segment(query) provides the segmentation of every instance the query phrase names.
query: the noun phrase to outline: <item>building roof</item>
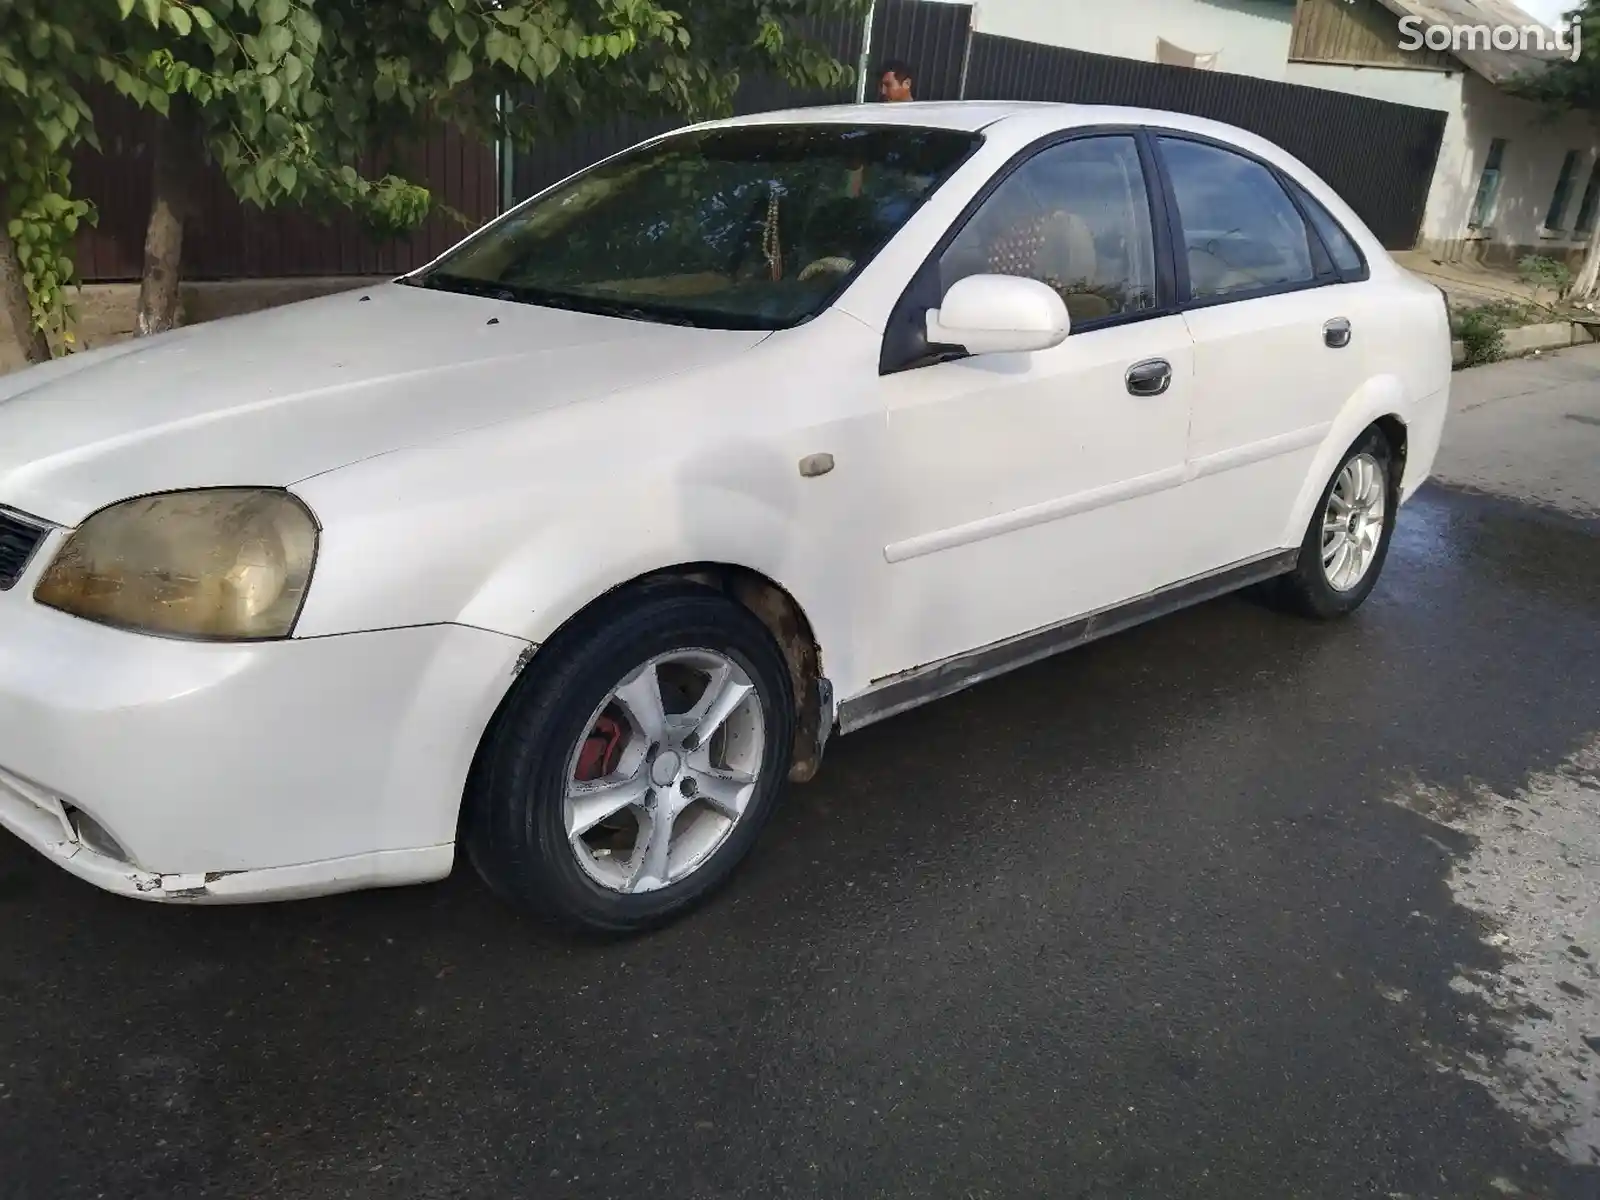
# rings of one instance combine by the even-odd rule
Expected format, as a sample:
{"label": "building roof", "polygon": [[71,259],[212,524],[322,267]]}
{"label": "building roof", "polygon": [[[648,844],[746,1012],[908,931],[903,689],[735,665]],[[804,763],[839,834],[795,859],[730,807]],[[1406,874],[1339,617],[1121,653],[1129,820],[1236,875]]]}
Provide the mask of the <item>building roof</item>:
{"label": "building roof", "polygon": [[[1548,44],[1553,45],[1553,33],[1537,19],[1508,0],[1379,0],[1385,7],[1399,17],[1415,16],[1425,24],[1455,27],[1486,27],[1546,28]],[[1554,49],[1541,51],[1534,47],[1503,50],[1484,45],[1481,37],[1469,44],[1464,38],[1448,48],[1448,52],[1467,68],[1491,83],[1501,85],[1517,77],[1543,71],[1551,61],[1563,59],[1563,53]]]}

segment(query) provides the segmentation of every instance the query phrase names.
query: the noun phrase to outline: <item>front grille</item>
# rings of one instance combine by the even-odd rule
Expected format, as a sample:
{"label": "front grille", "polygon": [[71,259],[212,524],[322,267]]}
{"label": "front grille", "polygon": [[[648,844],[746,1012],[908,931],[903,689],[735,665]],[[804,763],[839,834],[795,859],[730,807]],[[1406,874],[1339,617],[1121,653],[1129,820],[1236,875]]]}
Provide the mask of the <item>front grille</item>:
{"label": "front grille", "polygon": [[21,576],[32,556],[46,536],[47,528],[0,509],[0,591],[10,589]]}

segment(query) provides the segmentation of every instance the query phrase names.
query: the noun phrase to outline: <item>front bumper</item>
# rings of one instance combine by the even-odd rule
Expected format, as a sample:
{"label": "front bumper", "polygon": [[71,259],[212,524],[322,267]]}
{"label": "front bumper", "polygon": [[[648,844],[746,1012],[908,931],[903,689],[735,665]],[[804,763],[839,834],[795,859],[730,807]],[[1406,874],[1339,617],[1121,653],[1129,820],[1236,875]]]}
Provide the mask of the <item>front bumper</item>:
{"label": "front bumper", "polygon": [[371,888],[429,882],[446,877],[453,867],[454,845],[446,844],[411,850],[385,851],[283,867],[224,872],[157,874],[124,859],[114,849],[92,849],[80,836],[81,815],[74,813],[57,796],[0,772],[0,825],[77,877],[108,892],[142,900],[207,904],[242,903],[294,899]]}
{"label": "front bumper", "polygon": [[286,898],[442,878],[450,872],[459,802],[477,742],[512,680],[527,642],[464,626],[441,625],[258,644],[204,644],[138,635],[99,626],[37,605],[21,585],[0,597],[0,825],[81,878],[111,891],[144,899],[220,902]]}

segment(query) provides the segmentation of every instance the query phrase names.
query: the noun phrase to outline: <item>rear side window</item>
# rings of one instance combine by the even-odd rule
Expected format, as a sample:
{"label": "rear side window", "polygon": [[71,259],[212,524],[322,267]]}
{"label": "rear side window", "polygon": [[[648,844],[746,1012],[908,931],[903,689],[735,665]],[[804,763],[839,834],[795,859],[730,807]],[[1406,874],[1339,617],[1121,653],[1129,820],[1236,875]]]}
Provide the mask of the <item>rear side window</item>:
{"label": "rear side window", "polygon": [[1344,229],[1320,203],[1298,184],[1292,184],[1297,197],[1324,244],[1337,270],[1342,274],[1359,274],[1364,266],[1364,260],[1354,241]]}
{"label": "rear side window", "polygon": [[1310,282],[1315,278],[1309,231],[1289,195],[1265,166],[1247,157],[1214,146],[1173,138],[1160,138],[1160,146],[1174,192],[1183,231],[1192,298],[1199,300],[1217,299]]}

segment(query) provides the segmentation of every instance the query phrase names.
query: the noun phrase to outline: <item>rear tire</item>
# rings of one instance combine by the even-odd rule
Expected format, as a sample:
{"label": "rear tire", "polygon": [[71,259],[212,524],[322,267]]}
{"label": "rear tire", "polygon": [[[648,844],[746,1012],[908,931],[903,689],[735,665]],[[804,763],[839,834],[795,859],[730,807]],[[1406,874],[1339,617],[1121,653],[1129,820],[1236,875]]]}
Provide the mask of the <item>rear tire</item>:
{"label": "rear tire", "polygon": [[1349,448],[1321,494],[1304,536],[1295,570],[1275,581],[1270,594],[1279,606],[1310,619],[1331,620],[1350,615],[1364,603],[1379,579],[1388,554],[1399,505],[1399,482],[1394,449],[1379,428],[1371,427]]}
{"label": "rear tire", "polygon": [[[620,591],[538,652],[486,736],[468,790],[462,837],[472,863],[497,897],[576,931],[607,936],[643,932],[683,915],[722,886],[753,847],[781,793],[792,750],[796,714],[790,672],[769,631],[750,611],[706,586],[672,580]],[[626,801],[612,813],[596,817],[620,798]]]}

